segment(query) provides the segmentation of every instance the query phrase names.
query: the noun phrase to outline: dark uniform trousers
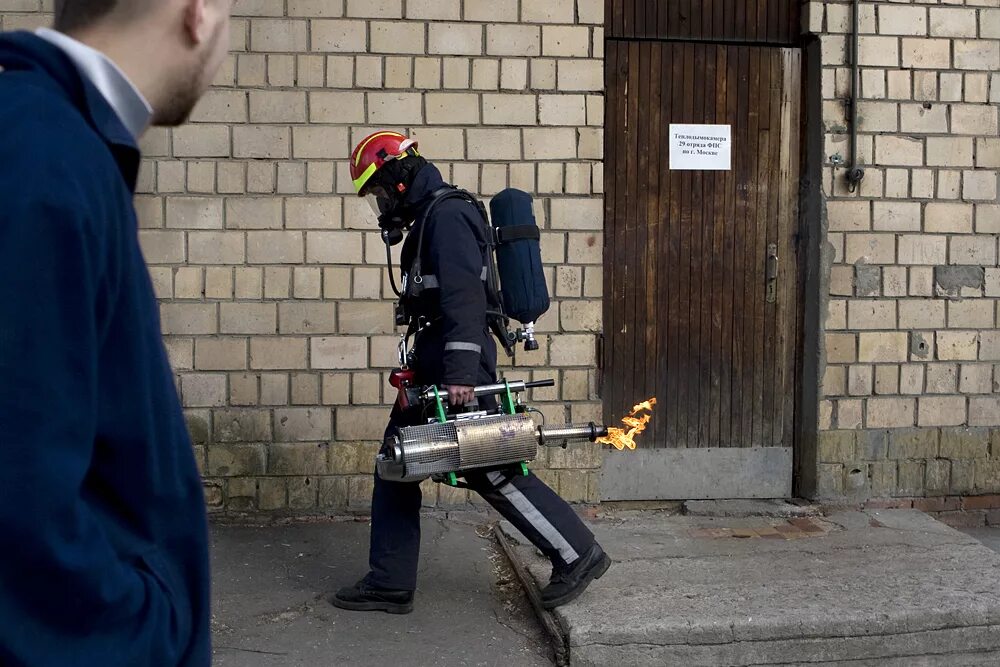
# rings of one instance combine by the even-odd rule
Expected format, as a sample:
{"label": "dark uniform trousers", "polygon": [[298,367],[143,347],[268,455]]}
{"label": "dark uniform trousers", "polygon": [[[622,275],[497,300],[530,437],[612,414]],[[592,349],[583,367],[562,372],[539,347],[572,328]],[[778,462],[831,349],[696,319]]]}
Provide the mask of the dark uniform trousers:
{"label": "dark uniform trousers", "polygon": [[[497,472],[467,475],[466,483],[511,523],[558,567],[569,565],[593,546],[595,538],[567,502],[533,474],[512,476]],[[420,541],[420,515],[422,495],[419,483],[409,483],[381,480],[376,473],[373,497],[370,554],[370,571],[366,581],[376,587],[397,590],[415,590],[416,586]],[[402,411],[397,406],[393,410],[385,437],[390,440],[398,427],[426,423],[420,412]]]}

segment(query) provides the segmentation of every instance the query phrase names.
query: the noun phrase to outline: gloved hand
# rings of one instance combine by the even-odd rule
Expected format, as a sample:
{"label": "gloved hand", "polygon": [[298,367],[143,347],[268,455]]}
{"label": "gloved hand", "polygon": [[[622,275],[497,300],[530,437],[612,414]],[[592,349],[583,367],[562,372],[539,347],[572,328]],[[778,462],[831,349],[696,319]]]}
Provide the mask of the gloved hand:
{"label": "gloved hand", "polygon": [[442,389],[446,391],[448,395],[450,405],[457,407],[464,405],[470,402],[475,398],[473,386],[451,385],[442,385]]}

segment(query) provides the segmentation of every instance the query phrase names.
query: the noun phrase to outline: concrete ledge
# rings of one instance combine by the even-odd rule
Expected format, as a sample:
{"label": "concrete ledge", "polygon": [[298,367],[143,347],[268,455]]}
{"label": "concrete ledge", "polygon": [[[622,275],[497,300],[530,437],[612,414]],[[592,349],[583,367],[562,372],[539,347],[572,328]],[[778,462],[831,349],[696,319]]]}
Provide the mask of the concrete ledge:
{"label": "concrete ledge", "polygon": [[[880,664],[910,658],[910,664],[1000,664],[1000,557],[974,540],[914,510],[842,512],[820,519],[762,517],[720,518],[631,513],[607,516],[592,523],[596,535],[617,563],[577,601],[557,610],[557,617],[568,635],[572,665],[683,665]],[[518,552],[538,581],[546,579],[550,568],[531,547],[522,547]],[[809,532],[795,532],[795,524],[805,526]],[[777,526],[787,532],[767,534]]]}

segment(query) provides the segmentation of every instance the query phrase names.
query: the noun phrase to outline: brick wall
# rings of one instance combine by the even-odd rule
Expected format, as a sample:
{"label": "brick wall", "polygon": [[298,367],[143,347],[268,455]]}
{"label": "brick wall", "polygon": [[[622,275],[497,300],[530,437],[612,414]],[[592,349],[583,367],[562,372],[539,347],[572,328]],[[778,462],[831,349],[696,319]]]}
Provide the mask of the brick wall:
{"label": "brick wall", "polygon": [[[599,419],[595,371],[595,333],[601,329],[602,247],[603,0],[236,0],[231,56],[189,126],[171,131],[152,130],[142,142],[145,155],[138,200],[142,243],[162,305],[163,328],[213,508],[236,510],[362,510],[370,500],[372,460],[394,396],[385,374],[397,361],[391,297],[384,268],[385,252],[367,204],[354,197],[346,161],[354,144],[374,129],[398,129],[419,138],[422,150],[453,182],[487,198],[509,185],[534,193],[553,307],[539,323],[541,352],[519,355],[510,378],[555,377],[555,389],[534,391],[534,400],[551,422]],[[548,453],[533,467],[569,500],[595,500],[598,454],[593,446]],[[47,23],[52,0],[0,0],[0,29],[32,28]],[[429,504],[465,502],[465,493],[427,484],[425,496]]]}
{"label": "brick wall", "polygon": [[856,193],[849,192],[844,177],[850,159],[846,100],[850,89],[849,61],[851,10],[849,2],[811,2],[808,20],[810,31],[823,35],[823,114],[826,132],[824,182],[828,230],[824,249],[829,295],[825,317],[825,371],[822,377],[818,478],[820,495],[937,496],[1000,492],[1000,350],[997,303],[1000,296],[998,174],[1000,167],[1000,12],[998,0],[950,0],[946,2],[861,2],[859,156],[867,175]]}

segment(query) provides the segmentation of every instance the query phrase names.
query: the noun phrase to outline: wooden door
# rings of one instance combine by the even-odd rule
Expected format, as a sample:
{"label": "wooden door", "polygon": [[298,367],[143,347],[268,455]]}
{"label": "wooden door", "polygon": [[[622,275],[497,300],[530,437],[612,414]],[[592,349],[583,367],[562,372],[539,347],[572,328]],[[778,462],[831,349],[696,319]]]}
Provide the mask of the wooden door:
{"label": "wooden door", "polygon": [[[602,390],[606,419],[613,423],[637,401],[654,395],[659,401],[651,427],[636,453],[606,456],[602,495],[607,499],[788,496],[791,492],[796,367],[799,323],[799,273],[795,243],[798,220],[799,144],[801,77],[799,49],[699,42],[609,40],[607,44],[606,192],[605,207],[605,316]],[[672,123],[731,125],[732,160],[729,171],[671,171],[667,130]]]}

